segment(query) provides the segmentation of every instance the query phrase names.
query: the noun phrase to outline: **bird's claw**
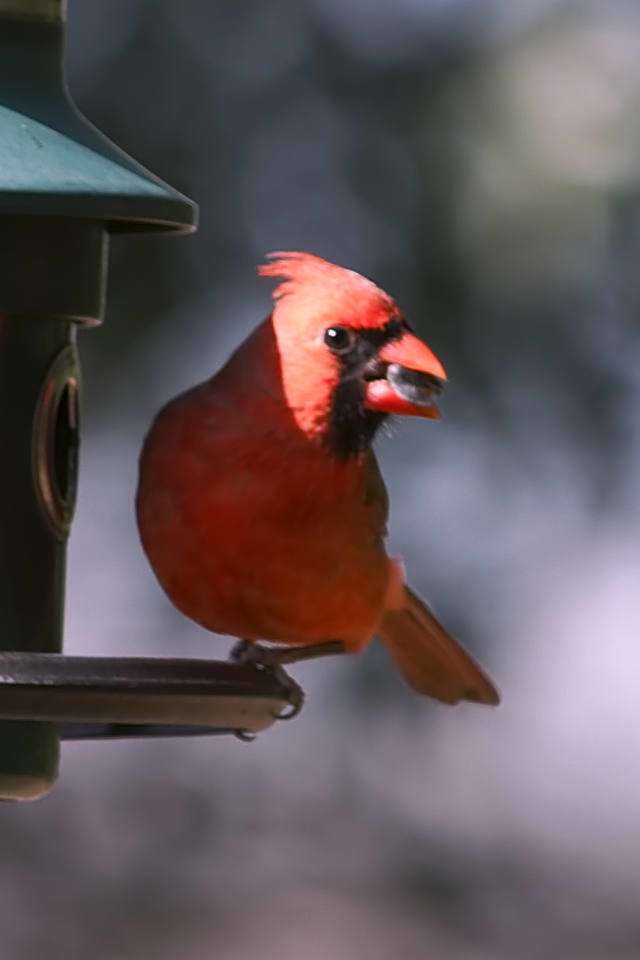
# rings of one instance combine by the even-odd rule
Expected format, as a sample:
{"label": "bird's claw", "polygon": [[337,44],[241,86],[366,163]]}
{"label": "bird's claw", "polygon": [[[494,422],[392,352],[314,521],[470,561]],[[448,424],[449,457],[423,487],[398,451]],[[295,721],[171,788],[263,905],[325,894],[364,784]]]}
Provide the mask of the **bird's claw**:
{"label": "bird's claw", "polygon": [[236,738],[243,742],[250,743],[256,739],[257,735],[247,730],[241,729],[237,729],[233,731]]}
{"label": "bird's claw", "polygon": [[280,667],[279,669],[278,678],[282,683],[286,690],[289,703],[289,708],[273,714],[276,720],[290,720],[297,716],[301,711],[304,704],[305,695],[303,689]]}
{"label": "bird's claw", "polygon": [[[303,706],[305,697],[303,689],[289,676],[282,666],[278,650],[265,647],[257,643],[242,640],[234,645],[230,653],[230,659],[234,662],[244,664],[250,664],[274,677],[282,686],[289,702],[289,708],[273,714],[274,718],[280,720],[291,720],[299,714]],[[254,739],[249,735],[241,735],[240,739]]]}

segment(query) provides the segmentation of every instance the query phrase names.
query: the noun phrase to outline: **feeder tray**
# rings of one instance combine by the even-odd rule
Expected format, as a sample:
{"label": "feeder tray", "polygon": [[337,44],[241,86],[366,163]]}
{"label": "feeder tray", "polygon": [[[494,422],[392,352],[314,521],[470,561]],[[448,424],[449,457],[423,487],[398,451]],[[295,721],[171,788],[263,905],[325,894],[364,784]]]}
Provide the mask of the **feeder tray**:
{"label": "feeder tray", "polygon": [[59,724],[62,740],[151,736],[176,736],[234,732],[244,736],[257,733],[267,728],[291,706],[287,689],[274,674],[255,666],[194,659],[108,658],[0,652],[0,717],[9,720],[45,720]]}

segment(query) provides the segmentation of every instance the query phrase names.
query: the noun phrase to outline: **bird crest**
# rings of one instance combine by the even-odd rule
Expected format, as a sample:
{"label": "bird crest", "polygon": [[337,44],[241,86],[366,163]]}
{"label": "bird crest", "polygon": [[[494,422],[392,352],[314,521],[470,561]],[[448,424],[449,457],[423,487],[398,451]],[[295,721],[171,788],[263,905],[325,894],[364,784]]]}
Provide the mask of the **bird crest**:
{"label": "bird crest", "polygon": [[283,280],[272,292],[276,305],[284,299],[293,301],[296,310],[321,310],[322,314],[335,317],[339,322],[359,327],[377,327],[383,324],[393,315],[399,315],[399,311],[393,299],[370,280],[353,271],[329,262],[313,254],[295,251],[287,252],[278,251],[267,255],[268,263],[258,266],[257,271],[259,275]]}

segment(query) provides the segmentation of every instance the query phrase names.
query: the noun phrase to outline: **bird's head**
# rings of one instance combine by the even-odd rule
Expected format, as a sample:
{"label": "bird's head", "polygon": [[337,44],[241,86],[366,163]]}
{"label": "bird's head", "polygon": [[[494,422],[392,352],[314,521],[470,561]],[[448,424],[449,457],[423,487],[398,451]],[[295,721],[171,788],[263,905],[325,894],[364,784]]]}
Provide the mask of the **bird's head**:
{"label": "bird's head", "polygon": [[379,426],[388,415],[407,415],[435,419],[441,418],[435,401],[446,381],[446,372],[435,354],[416,335],[391,297],[363,276],[304,252],[271,253],[268,264],[258,267],[259,275],[283,279],[274,292],[275,307],[271,319],[277,344],[282,382],[287,405],[305,433],[319,435],[343,459],[368,448]]}

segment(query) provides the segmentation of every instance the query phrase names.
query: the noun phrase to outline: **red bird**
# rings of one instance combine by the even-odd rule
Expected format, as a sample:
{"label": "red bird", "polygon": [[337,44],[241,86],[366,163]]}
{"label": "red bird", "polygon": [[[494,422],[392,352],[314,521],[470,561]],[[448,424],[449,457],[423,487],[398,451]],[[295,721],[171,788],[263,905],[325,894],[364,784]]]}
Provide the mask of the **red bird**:
{"label": "red bird", "polygon": [[273,253],[258,274],[284,280],[274,292],[274,309],[212,378],[174,399],[158,415],[146,439],[141,458],[137,514],[142,543],[159,582],[178,609],[205,628],[242,639],[245,650],[261,639],[289,647],[277,660],[287,662],[329,652],[359,652],[378,633],[413,689],[450,704],[464,699],[497,705],[499,697],[489,678],[438,622],[431,611],[405,584],[403,564],[385,553],[388,497],[371,444],[379,427],[390,414],[440,419],[435,400],[447,377],[439,360],[413,332],[392,298],[364,277],[307,253]]}

